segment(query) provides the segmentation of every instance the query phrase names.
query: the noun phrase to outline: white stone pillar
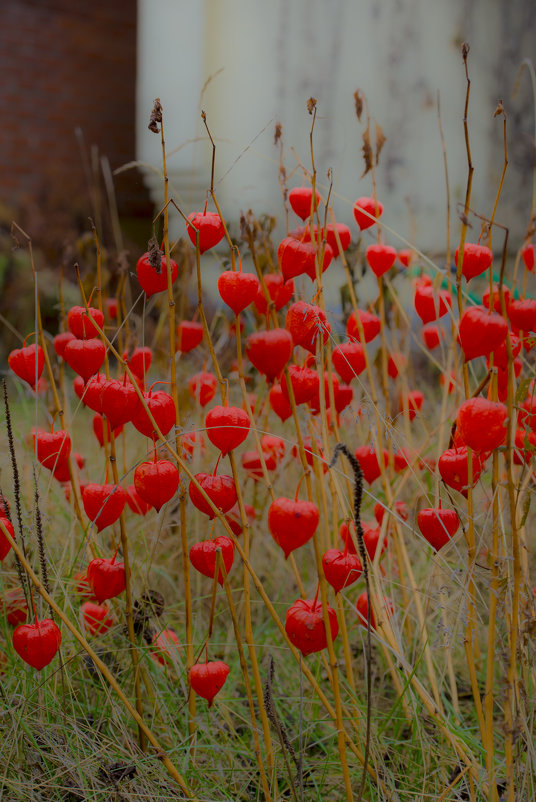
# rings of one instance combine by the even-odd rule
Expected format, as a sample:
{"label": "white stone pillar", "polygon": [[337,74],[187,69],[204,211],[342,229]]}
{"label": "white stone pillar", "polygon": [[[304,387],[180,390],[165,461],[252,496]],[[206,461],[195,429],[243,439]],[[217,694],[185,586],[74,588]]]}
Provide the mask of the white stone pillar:
{"label": "white stone pillar", "polygon": [[[194,141],[202,132],[199,116],[199,104],[205,76],[205,5],[203,0],[138,0],[138,37],[136,139],[137,158],[148,165],[141,168],[152,198],[158,205],[163,199],[163,181],[154,168],[162,169],[162,157],[160,136],[148,130],[148,122],[155,98],[160,97],[164,112],[164,126],[171,194],[186,214],[199,208],[203,202],[209,181],[210,153],[203,144]],[[173,223],[177,215],[171,215],[172,229],[178,229],[178,222]]]}

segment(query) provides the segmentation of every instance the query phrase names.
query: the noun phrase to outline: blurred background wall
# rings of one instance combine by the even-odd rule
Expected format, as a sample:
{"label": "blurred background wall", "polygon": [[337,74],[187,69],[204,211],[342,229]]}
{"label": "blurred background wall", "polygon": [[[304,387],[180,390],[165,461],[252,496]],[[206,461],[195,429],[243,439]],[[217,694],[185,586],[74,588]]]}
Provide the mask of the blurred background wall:
{"label": "blurred background wall", "polygon": [[[336,213],[344,223],[352,220],[350,202],[371,192],[370,175],[360,180],[363,169],[361,153],[363,125],[356,121],[352,95],[359,86],[368,98],[371,112],[387,138],[378,173],[378,192],[386,207],[383,221],[423,248],[442,253],[445,248],[445,182],[436,102],[439,92],[453,201],[464,199],[467,168],[462,120],[466,85],[460,43],[470,42],[469,69],[472,84],[469,117],[471,144],[475,171],[472,206],[489,216],[503,164],[502,118],[492,118],[499,99],[503,99],[508,117],[509,167],[498,218],[511,224],[514,235],[523,236],[529,211],[534,153],[534,127],[529,75],[523,75],[516,98],[512,96],[518,70],[524,57],[536,58],[536,11],[532,0],[322,0],[197,0],[138,0],[137,155],[143,162],[161,165],[160,140],[146,129],[153,98],[160,96],[164,109],[170,173],[175,195],[187,213],[200,207],[208,184],[211,154],[199,115],[203,107],[217,143],[217,192],[225,214],[236,221],[241,208],[281,216],[282,208],[278,179],[278,152],[273,143],[275,122],[282,123],[287,171],[297,166],[291,145],[308,168],[310,119],[305,106],[308,96],[318,98],[318,117],[315,130],[316,160],[320,183],[326,184],[326,169],[333,168]],[[155,202],[161,198],[161,181],[146,167],[145,179]],[[298,172],[289,185],[302,185]]]}
{"label": "blurred background wall", "polygon": [[[367,96],[371,112],[387,138],[378,171],[378,191],[386,206],[384,221],[425,249],[444,252],[445,185],[437,116],[437,95],[439,90],[453,201],[464,199],[466,162],[462,123],[465,80],[459,46],[464,40],[470,43],[469,67],[472,83],[469,122],[475,172],[473,207],[489,215],[502,164],[502,120],[492,118],[498,99],[503,98],[508,118],[509,166],[498,219],[507,221],[518,238],[525,230],[530,199],[534,145],[533,104],[528,73],[523,74],[516,98],[512,95],[519,66],[525,56],[536,60],[536,14],[533,0],[225,0],[94,0],[90,5],[63,0],[2,0],[0,34],[0,222],[16,216],[31,228],[30,234],[58,243],[69,235],[72,219],[79,229],[87,230],[87,215],[98,212],[95,179],[104,155],[114,171],[139,158],[147,166],[115,173],[119,210],[133,237],[142,243],[149,230],[153,205],[161,199],[161,184],[154,170],[162,164],[159,138],[146,129],[154,97],[162,97],[173,192],[188,212],[200,207],[209,182],[210,151],[199,116],[203,107],[218,145],[216,179],[224,213],[236,227],[241,208],[282,216],[282,207],[278,178],[278,152],[273,143],[275,122],[282,123],[286,168],[290,173],[298,164],[291,147],[308,168],[310,122],[305,105],[310,95],[319,99],[315,141],[319,181],[326,186],[326,170],[333,167],[336,214],[345,222],[352,222],[351,202],[371,192],[370,175],[360,180],[363,167],[361,152],[363,127],[354,116],[353,93],[359,86]],[[298,171],[288,183],[299,186],[301,177]],[[108,216],[102,201],[103,226]]]}

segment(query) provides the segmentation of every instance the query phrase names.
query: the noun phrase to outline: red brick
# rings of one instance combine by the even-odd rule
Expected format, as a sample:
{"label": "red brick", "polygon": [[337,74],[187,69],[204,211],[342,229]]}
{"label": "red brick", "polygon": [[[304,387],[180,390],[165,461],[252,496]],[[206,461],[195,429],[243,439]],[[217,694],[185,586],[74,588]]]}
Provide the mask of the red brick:
{"label": "red brick", "polygon": [[0,185],[0,201],[40,191],[52,168],[55,180],[70,187],[77,183],[83,186],[83,168],[74,130],[77,125],[83,130],[87,148],[95,144],[114,166],[135,159],[136,0],[93,0],[91,5],[72,4],[71,0],[4,0],[5,5],[0,35],[0,111],[3,121],[2,165],[6,165]]}

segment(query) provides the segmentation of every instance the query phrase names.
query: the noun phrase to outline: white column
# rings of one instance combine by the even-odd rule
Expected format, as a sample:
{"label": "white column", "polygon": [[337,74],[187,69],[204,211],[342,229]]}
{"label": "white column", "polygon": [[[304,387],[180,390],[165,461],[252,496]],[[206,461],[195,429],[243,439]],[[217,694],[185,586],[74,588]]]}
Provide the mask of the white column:
{"label": "white column", "polygon": [[[186,214],[199,209],[204,200],[209,181],[210,153],[203,144],[193,141],[203,132],[200,125],[199,106],[204,80],[205,40],[205,5],[203,0],[138,0],[138,47],[137,80],[136,141],[137,158],[148,165],[141,168],[152,198],[158,205],[163,199],[163,181],[153,168],[162,169],[161,137],[148,130],[148,122],[155,98],[160,97],[164,114],[164,127],[171,194]],[[172,222],[172,228],[177,229],[179,224]]]}

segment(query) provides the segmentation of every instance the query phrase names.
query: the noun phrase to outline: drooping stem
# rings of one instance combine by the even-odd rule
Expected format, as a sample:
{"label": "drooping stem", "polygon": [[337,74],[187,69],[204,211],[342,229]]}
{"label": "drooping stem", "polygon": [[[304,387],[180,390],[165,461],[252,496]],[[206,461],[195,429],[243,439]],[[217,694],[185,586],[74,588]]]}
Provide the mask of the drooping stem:
{"label": "drooping stem", "polygon": [[[167,279],[168,319],[169,337],[169,356],[171,395],[173,399],[175,410],[175,451],[181,454],[180,433],[179,435],[181,421],[176,372],[176,305],[174,300],[169,237],[169,178],[167,172],[166,151],[162,108],[159,101],[158,120],[160,127],[164,184],[164,205],[161,212],[164,222],[163,239]],[[190,573],[190,565],[188,557],[188,544],[186,526],[186,497],[181,476],[179,490],[179,523],[182,557],[182,568],[184,587],[186,643],[186,668],[190,669],[194,661],[193,636],[193,620]],[[196,698],[195,693],[189,684],[188,706],[189,710],[188,726],[190,738],[193,739],[196,729],[195,717],[196,713]],[[174,204],[185,221],[184,213]],[[198,232],[196,232],[197,252],[198,254]]]}

